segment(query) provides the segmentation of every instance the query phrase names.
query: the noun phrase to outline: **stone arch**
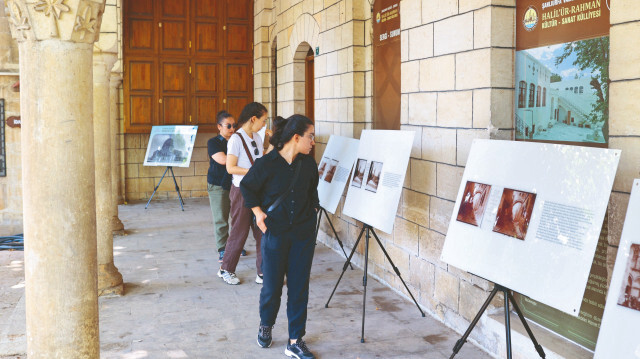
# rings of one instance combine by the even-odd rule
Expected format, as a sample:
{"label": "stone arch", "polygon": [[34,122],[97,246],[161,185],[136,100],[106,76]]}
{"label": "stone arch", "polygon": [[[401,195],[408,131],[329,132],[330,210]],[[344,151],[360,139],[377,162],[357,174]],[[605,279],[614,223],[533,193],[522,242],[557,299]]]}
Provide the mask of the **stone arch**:
{"label": "stone arch", "polygon": [[312,50],[319,46],[320,27],[314,17],[307,13],[304,13],[298,17],[292,29],[291,35],[289,39],[289,49],[294,60],[299,47],[304,41]]}

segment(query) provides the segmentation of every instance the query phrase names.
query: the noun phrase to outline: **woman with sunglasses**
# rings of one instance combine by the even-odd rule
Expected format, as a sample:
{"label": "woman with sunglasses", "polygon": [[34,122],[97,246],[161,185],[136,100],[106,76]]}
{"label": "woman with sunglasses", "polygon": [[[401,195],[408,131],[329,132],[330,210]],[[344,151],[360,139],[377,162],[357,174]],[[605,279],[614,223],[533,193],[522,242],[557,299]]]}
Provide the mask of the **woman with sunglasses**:
{"label": "woman with sunglasses", "polygon": [[239,188],[242,179],[256,159],[260,158],[263,153],[263,141],[257,132],[264,127],[267,117],[267,109],[260,103],[254,102],[246,105],[241,112],[237,125],[238,130],[228,141],[226,166],[227,172],[232,175],[232,184],[229,192],[231,220],[231,228],[227,242],[222,264],[218,274],[227,284],[234,285],[241,284],[236,275],[236,268],[250,229],[256,241],[256,264],[257,274],[255,282],[262,285],[262,272],[261,267],[262,259],[260,247],[262,234],[260,230],[253,222],[253,216],[251,210],[246,207]]}
{"label": "woman with sunglasses", "polygon": [[259,303],[260,323],[257,340],[259,346],[266,348],[271,346],[272,340],[271,332],[279,310],[285,274],[287,279],[287,310],[289,339],[285,348],[285,354],[290,357],[300,359],[310,359],[314,358],[302,338],[305,334],[309,293],[309,280],[315,245],[316,214],[319,207],[317,187],[319,178],[316,162],[309,154],[314,146],[314,127],[311,120],[301,115],[294,115],[283,121],[276,121],[274,133],[271,139],[274,149],[256,162],[241,182],[240,187],[246,206],[251,208],[256,218],[256,222],[263,234],[262,247],[264,280]]}
{"label": "woman with sunglasses", "polygon": [[232,115],[223,110],[216,115],[218,131],[218,135],[208,140],[207,144],[209,160],[210,165],[207,173],[208,192],[213,219],[217,249],[219,254],[219,262],[222,262],[229,233],[229,226],[228,222],[230,209],[229,192],[231,184],[231,175],[226,171],[227,147],[228,141],[235,130],[235,120]]}

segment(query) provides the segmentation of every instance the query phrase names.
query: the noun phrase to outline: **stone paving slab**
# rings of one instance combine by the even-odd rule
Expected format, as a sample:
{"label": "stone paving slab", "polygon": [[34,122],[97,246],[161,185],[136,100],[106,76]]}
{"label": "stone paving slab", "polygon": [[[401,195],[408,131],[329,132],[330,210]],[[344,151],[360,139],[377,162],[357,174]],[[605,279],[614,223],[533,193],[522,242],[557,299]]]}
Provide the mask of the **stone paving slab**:
{"label": "stone paving slab", "polygon": [[[245,247],[250,255],[241,259],[236,272],[243,284],[234,287],[226,284],[215,275],[219,268],[208,201],[204,199],[187,199],[183,213],[176,200],[154,201],[146,211],[143,203],[120,206],[120,217],[128,234],[114,238],[115,263],[125,279],[125,296],[100,298],[101,358],[126,359],[157,358],[285,358],[283,351],[287,339],[286,302],[286,287],[276,326],[273,331],[274,343],[270,349],[259,348],[256,342],[260,285],[255,283],[255,243],[250,237]],[[347,358],[420,358],[435,359],[448,358],[459,335],[429,316],[423,318],[413,303],[408,301],[370,277],[368,283],[366,304],[365,343],[360,343],[362,312],[362,269],[347,270],[328,308],[325,304],[340,274],[345,259],[337,253],[319,243],[316,250],[312,272],[306,341],[320,359]],[[26,347],[24,321],[24,306],[23,271],[13,270],[22,266],[21,251],[9,260],[0,255],[0,335],[0,358],[23,358]],[[492,357],[468,342],[456,357],[479,359]]]}

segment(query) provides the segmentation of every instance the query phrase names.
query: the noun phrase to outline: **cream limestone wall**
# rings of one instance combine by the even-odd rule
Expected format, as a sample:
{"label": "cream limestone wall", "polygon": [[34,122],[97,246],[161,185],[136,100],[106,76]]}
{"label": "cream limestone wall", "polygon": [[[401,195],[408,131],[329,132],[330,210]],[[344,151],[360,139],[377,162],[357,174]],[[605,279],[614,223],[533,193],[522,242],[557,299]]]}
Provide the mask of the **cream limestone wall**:
{"label": "cream limestone wall", "polygon": [[[5,141],[7,177],[0,177],[0,236],[15,235],[23,232],[22,205],[22,176],[21,153],[21,129],[5,126]],[[12,40],[7,16],[5,16],[5,9],[3,5],[0,9],[0,95],[5,101],[5,118],[20,115],[20,94],[13,89],[13,85],[19,81],[18,68],[18,54],[17,43]]]}

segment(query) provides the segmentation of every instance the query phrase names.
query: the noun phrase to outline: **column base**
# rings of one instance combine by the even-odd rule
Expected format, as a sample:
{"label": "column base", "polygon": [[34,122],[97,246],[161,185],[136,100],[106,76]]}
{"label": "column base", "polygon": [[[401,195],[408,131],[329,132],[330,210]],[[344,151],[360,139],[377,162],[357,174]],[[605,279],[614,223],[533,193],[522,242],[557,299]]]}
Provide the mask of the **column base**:
{"label": "column base", "polygon": [[121,220],[117,217],[119,216],[113,216],[112,219],[112,231],[113,235],[119,235],[121,236],[125,234],[123,222],[122,224]]}
{"label": "column base", "polygon": [[116,295],[120,296],[124,294],[123,278],[113,263],[104,264],[98,265],[98,296],[111,295]]}

